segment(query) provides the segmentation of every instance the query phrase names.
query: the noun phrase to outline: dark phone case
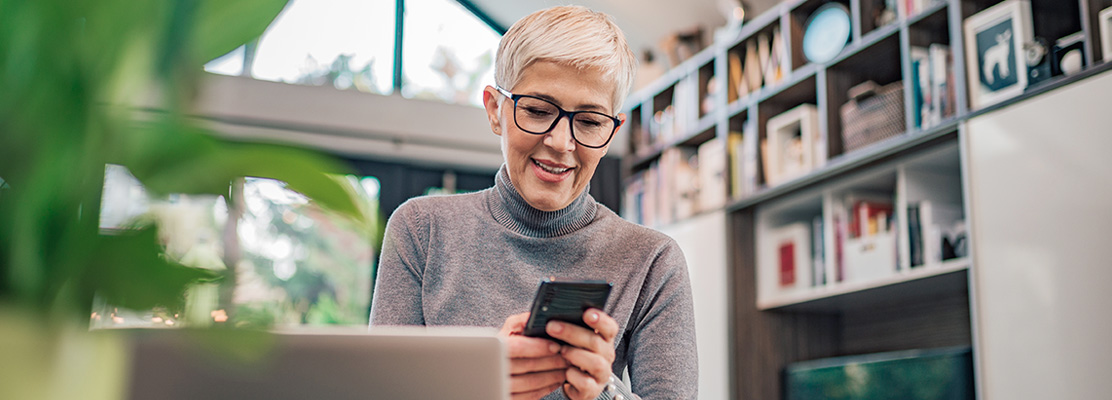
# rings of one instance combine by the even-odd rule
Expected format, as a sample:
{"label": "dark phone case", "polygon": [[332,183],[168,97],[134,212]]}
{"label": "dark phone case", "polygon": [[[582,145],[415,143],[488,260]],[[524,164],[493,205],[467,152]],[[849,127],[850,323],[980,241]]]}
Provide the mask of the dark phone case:
{"label": "dark phone case", "polygon": [[548,335],[545,328],[549,320],[555,320],[569,322],[590,329],[582,319],[583,313],[590,308],[603,309],[609,296],[612,285],[604,281],[543,281],[540,285],[530,311],[530,315],[524,330],[524,335],[549,339],[563,344],[563,342],[553,338]]}

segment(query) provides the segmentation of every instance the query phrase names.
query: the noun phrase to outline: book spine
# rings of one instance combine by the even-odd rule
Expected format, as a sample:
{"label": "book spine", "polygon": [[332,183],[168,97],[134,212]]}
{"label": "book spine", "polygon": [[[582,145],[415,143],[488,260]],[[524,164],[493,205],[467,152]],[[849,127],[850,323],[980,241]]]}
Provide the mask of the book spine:
{"label": "book spine", "polygon": [[795,263],[794,254],[795,256],[794,242],[790,241],[787,241],[780,244],[778,248],[779,260],[779,282],[781,287],[790,287],[795,285]]}
{"label": "book spine", "polygon": [[918,204],[908,205],[907,215],[908,221],[908,232],[909,248],[910,266],[914,268],[923,264],[922,224],[921,224]]}

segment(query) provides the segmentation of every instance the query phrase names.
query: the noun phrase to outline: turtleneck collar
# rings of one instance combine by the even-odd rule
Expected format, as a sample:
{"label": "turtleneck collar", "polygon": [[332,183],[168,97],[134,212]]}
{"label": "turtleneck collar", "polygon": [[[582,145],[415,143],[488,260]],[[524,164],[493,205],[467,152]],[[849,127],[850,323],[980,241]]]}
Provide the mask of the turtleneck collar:
{"label": "turtleneck collar", "polygon": [[506,166],[503,165],[496,176],[494,189],[488,192],[488,203],[493,216],[499,223],[513,231],[526,236],[542,238],[548,238],[560,236],[573,232],[589,224],[595,218],[597,206],[589,194],[589,184],[573,202],[563,209],[549,212],[537,209],[528,204],[512,184]]}

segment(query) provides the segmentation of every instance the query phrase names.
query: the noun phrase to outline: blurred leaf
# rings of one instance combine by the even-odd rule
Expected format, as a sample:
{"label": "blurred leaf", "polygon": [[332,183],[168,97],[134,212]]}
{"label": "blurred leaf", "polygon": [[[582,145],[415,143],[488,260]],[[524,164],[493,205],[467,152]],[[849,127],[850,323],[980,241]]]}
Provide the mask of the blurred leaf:
{"label": "blurred leaf", "polygon": [[197,10],[190,44],[194,55],[203,63],[219,57],[250,41],[257,39],[285,7],[288,0],[201,0]]}
{"label": "blurred leaf", "polygon": [[345,183],[333,178],[330,174],[342,174],[348,172],[346,167],[330,158],[310,151],[280,145],[232,143],[221,142],[199,128],[169,124],[148,124],[140,128],[145,136],[135,154],[116,161],[126,166],[153,194],[179,193],[227,195],[230,182],[241,177],[269,178],[286,182],[289,188],[310,198],[318,205],[361,221],[365,219],[356,196]]}
{"label": "blurred leaf", "polygon": [[150,227],[134,231],[126,231],[116,235],[103,235],[96,238],[98,245],[94,255],[87,261],[93,265],[85,279],[92,292],[99,293],[109,304],[132,309],[149,309],[159,305],[172,309],[180,309],[184,304],[184,291],[191,284],[199,281],[215,279],[217,275],[207,270],[187,267],[169,261],[161,256],[162,249],[158,242],[155,230]]}

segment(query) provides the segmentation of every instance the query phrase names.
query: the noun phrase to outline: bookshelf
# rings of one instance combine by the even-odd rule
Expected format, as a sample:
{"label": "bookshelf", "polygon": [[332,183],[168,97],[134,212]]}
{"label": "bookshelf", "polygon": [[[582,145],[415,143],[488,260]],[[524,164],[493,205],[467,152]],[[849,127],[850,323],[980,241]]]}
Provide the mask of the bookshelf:
{"label": "bookshelf", "polygon": [[[974,242],[969,223],[968,120],[1111,70],[1112,63],[1102,63],[1098,13],[1112,6],[1112,0],[1029,0],[1033,35],[1053,41],[1081,31],[1084,63],[1082,71],[1033,82],[1019,94],[995,104],[973,107],[963,21],[1009,0],[893,1],[901,5],[891,18],[883,18],[886,0],[835,0],[850,10],[851,34],[847,45],[830,62],[810,63],[801,49],[809,16],[830,0],[787,0],[732,32],[720,33],[714,43],[629,98],[628,148],[623,164],[625,190],[623,217],[667,231],[673,225],[712,214],[725,217],[731,318],[732,390],[737,399],[782,398],[781,370],[792,362],[863,353],[969,345],[979,366],[975,333]],[[883,105],[886,114],[862,114],[864,110]],[[782,122],[787,114],[800,115],[799,122]],[[699,171],[703,165],[723,170]]]}

